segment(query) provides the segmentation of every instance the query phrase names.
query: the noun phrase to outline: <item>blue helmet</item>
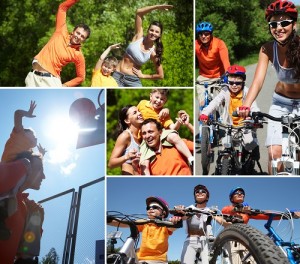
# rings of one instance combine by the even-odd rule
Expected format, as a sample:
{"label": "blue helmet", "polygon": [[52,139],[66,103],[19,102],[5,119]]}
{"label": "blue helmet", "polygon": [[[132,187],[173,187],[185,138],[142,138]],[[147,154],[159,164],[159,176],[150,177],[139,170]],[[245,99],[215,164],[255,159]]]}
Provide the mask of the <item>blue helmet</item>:
{"label": "blue helmet", "polygon": [[207,22],[199,22],[198,24],[197,22],[196,29],[196,34],[198,34],[200,32],[206,31],[212,33],[213,31],[213,27],[211,23]]}
{"label": "blue helmet", "polygon": [[230,201],[231,201],[234,194],[234,192],[235,194],[237,190],[238,192],[238,190],[242,192],[244,195],[245,197],[245,192],[243,188],[241,187],[236,187],[234,188],[230,191],[229,196]]}

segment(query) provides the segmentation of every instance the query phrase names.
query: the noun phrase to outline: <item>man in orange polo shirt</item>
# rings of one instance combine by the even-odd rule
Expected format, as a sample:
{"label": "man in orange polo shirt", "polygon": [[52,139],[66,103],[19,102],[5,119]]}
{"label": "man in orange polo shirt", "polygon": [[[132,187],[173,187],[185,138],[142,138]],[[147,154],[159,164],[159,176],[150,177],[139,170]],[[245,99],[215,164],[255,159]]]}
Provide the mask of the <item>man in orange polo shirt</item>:
{"label": "man in orange polo shirt", "polygon": [[11,205],[4,223],[10,234],[0,238],[0,263],[6,264],[29,263],[33,264],[38,263],[37,255],[39,255],[40,247],[40,242],[42,231],[42,225],[44,217],[44,211],[42,207],[32,200],[28,200],[28,193],[24,193],[25,190],[30,189],[39,190],[41,183],[45,177],[43,170],[43,166],[41,157],[28,151],[20,154],[19,153],[18,160],[7,163],[0,163],[0,201],[2,202],[13,194],[16,200],[15,209],[12,209]]}
{"label": "man in orange polo shirt", "polygon": [[[214,36],[213,35],[213,27],[211,23],[207,22],[201,22],[196,25],[196,32],[197,38],[195,41],[195,51],[198,63],[199,69],[199,76],[197,79],[198,82],[208,79],[214,80],[222,76],[226,71],[230,65],[228,50],[224,41]],[[201,106],[203,104],[204,96],[204,90],[203,86],[197,87],[198,99]]]}
{"label": "man in orange polo shirt", "polygon": [[[84,56],[81,50],[81,44],[90,36],[90,28],[84,24],[78,24],[70,35],[67,29],[66,18],[66,14],[69,8],[80,0],[67,0],[60,4],[58,10],[56,18],[56,28],[54,33],[48,42],[38,54],[34,58],[32,64],[32,69],[28,74],[25,81],[27,87],[72,87],[80,85],[85,79],[85,61]],[[76,77],[62,84],[60,76],[63,67],[71,62],[75,63],[76,70]]]}
{"label": "man in orange polo shirt", "polygon": [[[157,120],[149,118],[145,120],[142,125],[141,129],[141,133],[142,137],[146,144],[152,152],[151,156],[147,156],[150,160],[150,165],[149,167],[151,175],[191,175],[191,171],[187,160],[174,146],[170,146],[166,139],[168,134],[171,130],[163,130],[161,124]],[[187,146],[192,153],[193,151],[193,142],[183,139],[184,142]]]}

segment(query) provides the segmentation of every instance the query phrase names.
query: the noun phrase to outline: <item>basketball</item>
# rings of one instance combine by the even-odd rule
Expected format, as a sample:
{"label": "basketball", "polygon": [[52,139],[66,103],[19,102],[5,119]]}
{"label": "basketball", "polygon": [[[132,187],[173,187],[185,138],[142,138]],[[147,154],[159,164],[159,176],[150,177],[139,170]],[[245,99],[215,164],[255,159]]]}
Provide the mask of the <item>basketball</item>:
{"label": "basketball", "polygon": [[94,104],[90,99],[86,98],[79,98],[72,103],[69,110],[69,116],[72,121],[76,123],[82,124],[83,123],[87,120],[91,118],[94,118],[96,114],[96,108]]}

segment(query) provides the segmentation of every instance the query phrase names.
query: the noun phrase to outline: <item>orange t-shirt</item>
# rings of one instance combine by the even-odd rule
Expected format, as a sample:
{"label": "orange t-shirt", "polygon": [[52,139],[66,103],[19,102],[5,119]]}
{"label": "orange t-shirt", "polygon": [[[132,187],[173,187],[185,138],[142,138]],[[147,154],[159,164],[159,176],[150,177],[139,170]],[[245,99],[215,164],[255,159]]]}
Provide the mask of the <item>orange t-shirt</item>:
{"label": "orange t-shirt", "polygon": [[[154,161],[151,161],[150,166],[150,171],[151,175],[191,175],[191,172],[188,164],[184,156],[181,155],[175,147],[172,147],[162,146],[161,153],[157,153],[155,158]],[[193,142],[185,139],[183,139],[186,144],[191,152],[193,152],[194,145]]]}
{"label": "orange t-shirt", "polygon": [[70,36],[67,29],[66,18],[66,13],[69,8],[77,2],[77,0],[68,0],[59,5],[56,20],[56,29],[54,33],[48,42],[43,48],[35,57],[39,64],[46,70],[55,76],[59,78],[63,67],[72,61],[75,64],[77,77],[65,83],[64,84],[70,87],[78,86],[80,84],[85,80],[85,60],[83,55],[80,49],[80,45],[70,45]]}
{"label": "orange t-shirt", "polygon": [[142,233],[142,238],[140,248],[138,252],[137,251],[137,256],[139,261],[144,260],[153,260],[167,262],[168,242],[168,238],[173,232],[166,227],[160,227],[154,224],[146,224],[144,225],[138,225],[138,231]]}
{"label": "orange t-shirt", "polygon": [[217,78],[221,76],[226,72],[230,65],[228,51],[225,42],[218,38],[214,37],[211,41],[208,49],[206,49],[202,46],[200,41],[195,40],[195,50],[199,65],[199,75],[209,78]]}

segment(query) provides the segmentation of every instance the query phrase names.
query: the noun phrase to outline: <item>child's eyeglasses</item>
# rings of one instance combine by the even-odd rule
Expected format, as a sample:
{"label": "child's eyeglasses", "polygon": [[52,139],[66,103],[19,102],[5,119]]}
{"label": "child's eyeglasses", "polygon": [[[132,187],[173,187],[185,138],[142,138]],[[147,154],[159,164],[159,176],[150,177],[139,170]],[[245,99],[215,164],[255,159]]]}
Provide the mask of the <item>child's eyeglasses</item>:
{"label": "child's eyeglasses", "polygon": [[148,206],[146,207],[147,211],[151,209],[156,210],[163,209],[161,207],[154,205],[150,206]]}
{"label": "child's eyeglasses", "polygon": [[294,20],[283,20],[281,21],[275,21],[269,22],[269,26],[272,28],[277,28],[279,24],[281,27],[286,27],[290,25],[293,21]]}
{"label": "child's eyeglasses", "polygon": [[242,192],[235,192],[234,195],[244,195],[244,193]]}
{"label": "child's eyeglasses", "polygon": [[199,36],[205,35],[203,36],[209,36],[211,33],[207,31],[201,31],[200,33],[199,31]]}
{"label": "child's eyeglasses", "polygon": [[239,81],[241,82],[228,81],[229,85],[234,85],[234,84],[238,86],[238,85],[242,85],[244,82]]}
{"label": "child's eyeglasses", "polygon": [[197,191],[196,189],[195,194],[199,193],[200,194],[204,193],[207,194],[207,192],[205,190],[201,189],[198,190]]}

